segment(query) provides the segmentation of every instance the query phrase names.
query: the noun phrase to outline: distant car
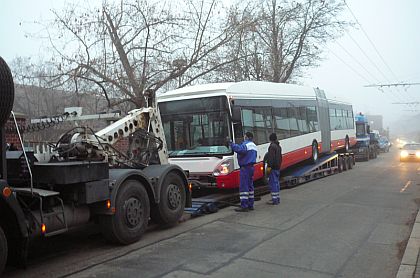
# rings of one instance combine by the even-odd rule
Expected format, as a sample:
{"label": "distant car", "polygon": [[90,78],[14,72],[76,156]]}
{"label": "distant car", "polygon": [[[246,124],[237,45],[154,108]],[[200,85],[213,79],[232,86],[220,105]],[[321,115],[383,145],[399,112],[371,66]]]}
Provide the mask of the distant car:
{"label": "distant car", "polygon": [[406,144],[401,148],[400,155],[400,161],[420,161],[420,144],[418,143],[408,143],[410,144]]}
{"label": "distant car", "polygon": [[387,137],[382,136],[384,137],[380,137],[378,144],[379,142],[379,148],[381,152],[389,152],[389,151],[391,144],[387,138]]}

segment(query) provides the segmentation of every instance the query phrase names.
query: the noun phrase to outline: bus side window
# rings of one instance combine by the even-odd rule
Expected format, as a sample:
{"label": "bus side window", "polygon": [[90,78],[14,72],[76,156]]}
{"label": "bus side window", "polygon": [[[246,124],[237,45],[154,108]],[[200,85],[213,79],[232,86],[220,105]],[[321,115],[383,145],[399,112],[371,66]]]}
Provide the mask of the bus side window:
{"label": "bus side window", "polygon": [[307,115],[309,130],[309,132],[315,132],[319,130],[317,114],[316,107],[314,106],[311,106],[307,107]]}
{"label": "bus side window", "polygon": [[261,144],[266,143],[268,142],[267,125],[267,116],[264,108],[258,108],[253,108],[254,114],[253,113],[254,119],[254,130],[253,128],[254,136],[254,142],[257,144]]}
{"label": "bus side window", "polygon": [[275,121],[275,132],[280,140],[285,139],[290,137],[290,129],[289,120],[287,116],[287,108],[283,107],[284,108],[275,108],[273,109],[273,113]]}
{"label": "bus side window", "polygon": [[307,134],[309,131],[307,120],[306,107],[299,107],[299,111],[298,118],[299,129],[302,135],[303,134]]}
{"label": "bus side window", "polygon": [[336,110],[334,109],[329,109],[330,123],[330,131],[335,130],[336,124],[337,126],[336,115]]}
{"label": "bus side window", "polygon": [[299,130],[298,121],[298,114],[299,110],[295,107],[288,107],[288,114],[290,130],[291,134],[290,132],[291,137],[297,136],[301,134]]}

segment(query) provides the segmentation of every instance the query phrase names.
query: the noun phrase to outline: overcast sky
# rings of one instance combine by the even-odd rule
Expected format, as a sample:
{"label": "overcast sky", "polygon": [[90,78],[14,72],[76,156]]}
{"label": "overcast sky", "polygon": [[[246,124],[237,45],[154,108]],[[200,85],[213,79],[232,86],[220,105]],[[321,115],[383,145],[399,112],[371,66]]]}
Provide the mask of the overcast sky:
{"label": "overcast sky", "polygon": [[[354,112],[363,112],[369,114],[380,114],[384,116],[385,126],[393,127],[395,121],[403,115],[414,115],[420,112],[407,112],[403,110],[415,110],[420,108],[391,104],[395,102],[411,102],[420,100],[420,86],[403,87],[379,90],[375,88],[366,88],[365,85],[401,82],[420,82],[420,33],[418,29],[420,25],[420,0],[346,0],[350,10],[346,9],[343,16],[354,21],[351,10],[362,27],[357,25],[336,42],[330,43],[325,50],[324,60],[320,62],[320,67],[307,71],[307,78],[301,80],[304,85],[325,89],[327,93],[345,99],[354,104]],[[44,0],[35,1],[31,0],[0,0],[0,54],[7,62],[18,56],[32,56],[36,59],[46,54],[40,40],[29,34],[37,33],[40,29],[39,25],[33,22],[50,20],[52,16],[50,10],[62,7],[64,1]],[[385,65],[367,38],[371,40],[386,63]],[[83,3],[100,3],[101,0],[77,1]],[[368,38],[364,35],[362,29],[367,33]]]}

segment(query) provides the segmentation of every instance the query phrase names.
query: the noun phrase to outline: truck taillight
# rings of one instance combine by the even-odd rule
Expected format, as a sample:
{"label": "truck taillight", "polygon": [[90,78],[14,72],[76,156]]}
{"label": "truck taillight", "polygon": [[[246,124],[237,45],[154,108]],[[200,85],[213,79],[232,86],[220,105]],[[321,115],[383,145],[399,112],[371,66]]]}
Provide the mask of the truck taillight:
{"label": "truck taillight", "polygon": [[111,202],[112,201],[108,200],[107,199],[106,204],[107,209],[110,209],[111,207]]}
{"label": "truck taillight", "polygon": [[216,167],[213,172],[214,177],[215,176],[226,175],[232,172],[234,168],[232,158],[228,158],[226,159],[221,161]]}
{"label": "truck taillight", "polygon": [[9,187],[5,187],[3,190],[3,192],[2,192],[4,197],[8,198],[12,193],[12,191]]}
{"label": "truck taillight", "polygon": [[44,224],[41,225],[41,230],[42,234],[45,234],[46,232],[46,225]]}

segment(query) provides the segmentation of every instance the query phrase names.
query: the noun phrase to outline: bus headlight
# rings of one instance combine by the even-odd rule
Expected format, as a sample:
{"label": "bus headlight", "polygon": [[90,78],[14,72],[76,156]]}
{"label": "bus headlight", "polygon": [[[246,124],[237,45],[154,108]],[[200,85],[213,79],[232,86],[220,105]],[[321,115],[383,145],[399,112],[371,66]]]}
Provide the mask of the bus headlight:
{"label": "bus headlight", "polygon": [[403,158],[408,157],[408,152],[404,150],[402,152],[401,150],[400,156]]}
{"label": "bus headlight", "polygon": [[223,160],[218,164],[213,172],[214,177],[215,176],[226,175],[232,172],[234,168],[232,158],[228,158],[224,160]]}

